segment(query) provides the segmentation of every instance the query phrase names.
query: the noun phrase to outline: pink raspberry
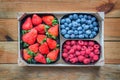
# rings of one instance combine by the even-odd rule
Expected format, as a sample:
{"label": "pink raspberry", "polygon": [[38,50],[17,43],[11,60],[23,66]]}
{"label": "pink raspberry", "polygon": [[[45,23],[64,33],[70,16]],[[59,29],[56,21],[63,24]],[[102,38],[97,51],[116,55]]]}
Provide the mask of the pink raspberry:
{"label": "pink raspberry", "polygon": [[96,54],[100,54],[100,51],[97,49],[95,49],[94,52]]}
{"label": "pink raspberry", "polygon": [[81,46],[79,45],[77,45],[77,50],[81,50]]}
{"label": "pink raspberry", "polygon": [[81,55],[85,56],[83,55],[85,55],[85,51],[80,51]]}
{"label": "pink raspberry", "polygon": [[73,44],[72,49],[77,50],[77,46],[75,44],[74,46]]}
{"label": "pink raspberry", "polygon": [[80,51],[76,51],[75,53],[77,57],[78,56],[81,54]]}
{"label": "pink raspberry", "polygon": [[93,41],[89,41],[89,43],[87,43],[91,46],[94,46],[95,43]]}
{"label": "pink raspberry", "polygon": [[62,55],[64,58],[68,57],[68,54],[66,53],[62,53]]}
{"label": "pink raspberry", "polygon": [[82,46],[81,49],[82,50],[86,50],[88,48],[86,46]]}
{"label": "pink raspberry", "polygon": [[69,61],[69,57],[66,57],[65,60],[66,61],[68,62]]}
{"label": "pink raspberry", "polygon": [[88,44],[87,40],[86,42],[85,40],[84,45],[87,46]]}
{"label": "pink raspberry", "polygon": [[67,40],[66,43],[68,45],[70,45],[71,44],[69,40]]}
{"label": "pink raspberry", "polygon": [[78,44],[82,46],[83,44],[84,46],[84,41],[80,40],[79,39]]}
{"label": "pink raspberry", "polygon": [[67,45],[65,44],[64,43],[63,48],[66,48]]}
{"label": "pink raspberry", "polygon": [[75,50],[74,52],[74,49],[70,49],[69,54],[74,54]]}
{"label": "pink raspberry", "polygon": [[94,48],[91,46],[90,46],[87,48],[91,51],[93,51]]}
{"label": "pink raspberry", "polygon": [[93,60],[97,61],[99,59],[98,55],[94,55],[93,58]]}
{"label": "pink raspberry", "polygon": [[95,44],[94,47],[95,49],[99,49],[101,47],[97,44]]}
{"label": "pink raspberry", "polygon": [[71,46],[67,45],[66,48],[68,50],[72,49],[71,48]]}
{"label": "pink raspberry", "polygon": [[92,51],[89,55],[91,58],[95,55]]}
{"label": "pink raspberry", "polygon": [[68,56],[70,60],[72,58],[75,56],[71,54]]}
{"label": "pink raspberry", "polygon": [[78,61],[78,59],[76,58],[71,58],[70,61],[72,63],[77,63]]}
{"label": "pink raspberry", "polygon": [[82,61],[86,58],[85,57],[80,55],[81,56],[78,56],[79,63],[80,62],[84,62]]}
{"label": "pink raspberry", "polygon": [[86,54],[90,54],[92,52],[88,49],[86,49]]}
{"label": "pink raspberry", "polygon": [[92,63],[95,62],[92,58],[91,61]]}
{"label": "pink raspberry", "polygon": [[71,45],[75,45],[76,43],[75,39],[74,41],[73,39],[71,42]]}
{"label": "pink raspberry", "polygon": [[87,58],[90,56],[87,54],[83,55]]}
{"label": "pink raspberry", "polygon": [[90,63],[90,59],[86,58],[83,60],[84,65],[85,64],[89,64]]}
{"label": "pink raspberry", "polygon": [[69,51],[67,49],[63,49],[63,52],[66,53]]}

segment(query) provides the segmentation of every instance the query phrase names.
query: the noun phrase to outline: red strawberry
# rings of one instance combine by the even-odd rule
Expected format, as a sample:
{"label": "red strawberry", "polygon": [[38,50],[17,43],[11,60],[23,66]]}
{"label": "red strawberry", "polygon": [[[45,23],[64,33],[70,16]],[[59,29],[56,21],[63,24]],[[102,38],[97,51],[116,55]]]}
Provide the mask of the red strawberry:
{"label": "red strawberry", "polygon": [[44,56],[43,55],[39,53],[36,57],[35,55],[35,59],[34,57],[35,61],[45,64],[46,64],[46,60]]}
{"label": "red strawberry", "polygon": [[32,21],[33,25],[38,25],[42,23],[42,21],[41,17],[37,16],[39,15],[34,14],[32,17]]}
{"label": "red strawberry", "polygon": [[59,21],[55,20],[54,16],[50,15],[46,15],[48,16],[43,16],[42,19],[44,23],[50,26],[57,24],[59,23],[57,22]]}
{"label": "red strawberry", "polygon": [[39,48],[40,53],[41,51],[41,54],[48,54],[49,53],[49,49],[48,46],[46,42],[45,42],[42,44],[41,45]]}
{"label": "red strawberry", "polygon": [[56,61],[59,53],[59,49],[58,48],[48,53],[47,58],[47,60],[48,64],[50,62]]}
{"label": "red strawberry", "polygon": [[48,29],[48,32],[46,34],[50,37],[54,39],[56,39],[58,35],[58,25],[56,25]]}
{"label": "red strawberry", "polygon": [[41,44],[45,41],[46,41],[46,36],[44,35],[38,35],[37,38],[37,42]]}
{"label": "red strawberry", "polygon": [[44,24],[40,24],[34,28],[39,32],[37,33],[44,34],[49,27],[50,26],[48,26]]}
{"label": "red strawberry", "polygon": [[37,31],[35,29],[31,29],[31,31],[23,35],[22,38],[23,42],[24,42],[31,45],[32,43],[33,45],[36,40],[37,35]]}
{"label": "red strawberry", "polygon": [[50,49],[55,49],[57,46],[57,42],[54,40],[50,38],[47,38],[47,43]]}
{"label": "red strawberry", "polygon": [[27,61],[32,58],[28,53],[26,49],[23,49],[23,58]]}
{"label": "red strawberry", "polygon": [[31,45],[28,47],[30,51],[34,52],[35,53],[39,52],[38,51],[39,45],[40,44],[36,43],[32,45]]}
{"label": "red strawberry", "polygon": [[23,30],[28,30],[32,29],[33,25],[32,27],[32,22],[30,17],[28,17],[23,24],[22,27]]}

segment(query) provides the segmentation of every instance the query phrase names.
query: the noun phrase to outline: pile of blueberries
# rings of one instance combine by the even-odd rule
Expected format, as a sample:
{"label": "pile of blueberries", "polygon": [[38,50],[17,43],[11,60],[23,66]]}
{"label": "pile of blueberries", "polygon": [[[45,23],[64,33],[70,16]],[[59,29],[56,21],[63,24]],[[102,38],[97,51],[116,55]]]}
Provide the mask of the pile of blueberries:
{"label": "pile of blueberries", "polygon": [[64,38],[69,39],[89,39],[93,38],[98,34],[99,30],[99,26],[98,21],[96,17],[90,14],[79,14],[75,13],[73,14],[69,14],[64,16],[60,21],[60,26],[61,34],[62,34]]}

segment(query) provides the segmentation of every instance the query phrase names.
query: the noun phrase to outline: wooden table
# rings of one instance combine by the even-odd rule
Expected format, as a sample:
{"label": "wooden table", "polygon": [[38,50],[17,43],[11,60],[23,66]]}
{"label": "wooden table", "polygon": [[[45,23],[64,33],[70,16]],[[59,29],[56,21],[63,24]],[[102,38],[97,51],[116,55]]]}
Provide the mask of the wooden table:
{"label": "wooden table", "polygon": [[[110,4],[108,0],[50,0],[38,0],[34,1],[34,0],[29,1],[25,0],[0,0],[0,80],[59,80],[82,80],[80,79],[87,80],[120,80],[120,0],[110,0]],[[101,11],[101,10],[105,12],[106,12],[105,19],[105,38],[104,42],[105,46],[105,66],[101,67],[82,67],[78,68],[70,67],[19,67],[17,64],[17,56],[18,52],[17,45],[17,38],[18,30],[17,20],[16,15],[17,17],[17,12],[41,12],[70,11],[96,11],[94,12]],[[102,7],[99,6],[103,5],[102,6]]]}

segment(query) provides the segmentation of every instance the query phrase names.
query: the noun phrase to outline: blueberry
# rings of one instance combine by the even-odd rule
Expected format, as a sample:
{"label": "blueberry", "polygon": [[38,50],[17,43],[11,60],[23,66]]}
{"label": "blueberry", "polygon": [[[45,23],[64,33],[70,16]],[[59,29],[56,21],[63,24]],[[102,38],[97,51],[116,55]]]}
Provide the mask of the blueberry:
{"label": "blueberry", "polygon": [[79,36],[80,39],[84,38],[84,35],[82,34],[80,35]]}
{"label": "blueberry", "polygon": [[78,27],[82,25],[80,24],[79,22],[77,25]]}
{"label": "blueberry", "polygon": [[64,29],[62,29],[61,31],[61,35],[62,33],[63,35],[67,33],[68,32]]}
{"label": "blueberry", "polygon": [[90,37],[86,34],[84,34],[84,37],[86,38]]}
{"label": "blueberry", "polygon": [[64,29],[68,30],[71,28],[67,27]]}
{"label": "blueberry", "polygon": [[83,15],[81,14],[80,13],[79,18],[83,18]]}
{"label": "blueberry", "polygon": [[84,15],[84,18],[87,18],[87,15]]}
{"label": "blueberry", "polygon": [[70,34],[73,34],[73,30],[70,30],[66,33]]}
{"label": "blueberry", "polygon": [[66,18],[66,22],[69,23],[72,21],[68,18]]}
{"label": "blueberry", "polygon": [[78,19],[78,15],[77,14],[73,14],[73,19],[76,19],[74,20]]}
{"label": "blueberry", "polygon": [[65,27],[68,26],[68,23],[64,23]]}
{"label": "blueberry", "polygon": [[61,19],[60,23],[61,22],[63,25],[65,23],[65,19]]}
{"label": "blueberry", "polygon": [[93,27],[92,23],[91,25],[90,23],[89,28],[92,29]]}
{"label": "blueberry", "polygon": [[80,31],[77,33],[81,34],[84,32]]}
{"label": "blueberry", "polygon": [[97,34],[94,30],[92,33],[95,37]]}
{"label": "blueberry", "polygon": [[72,23],[73,27],[77,27],[78,25],[78,23],[74,21]]}
{"label": "blueberry", "polygon": [[79,35],[74,36],[77,38],[79,38]]}
{"label": "blueberry", "polygon": [[63,29],[65,29],[65,26],[63,25],[59,26]]}
{"label": "blueberry", "polygon": [[96,21],[96,17],[92,17],[91,20],[92,21]]}
{"label": "blueberry", "polygon": [[71,36],[69,34],[65,34],[64,36],[65,38],[69,38]]}
{"label": "blueberry", "polygon": [[77,36],[78,33],[77,29],[76,31],[75,29],[74,34],[76,34]]}
{"label": "blueberry", "polygon": [[83,23],[87,20],[85,18],[81,18],[81,23]]}
{"label": "blueberry", "polygon": [[94,31],[98,31],[98,27],[94,27]]}
{"label": "blueberry", "polygon": [[93,26],[97,26],[98,24],[95,20],[93,23]]}
{"label": "blueberry", "polygon": [[88,35],[91,34],[91,30],[86,30],[86,34]]}
{"label": "blueberry", "polygon": [[82,20],[78,19],[76,21],[77,23],[81,23],[79,22]]}
{"label": "blueberry", "polygon": [[76,30],[76,27],[73,27],[70,29],[75,30]]}
{"label": "blueberry", "polygon": [[72,14],[71,16],[70,14],[69,17],[72,21],[73,17]]}
{"label": "blueberry", "polygon": [[72,39],[76,37],[74,36],[76,35],[72,34],[70,36]]}
{"label": "blueberry", "polygon": [[94,36],[95,35],[91,34],[90,33],[89,38],[93,38]]}
{"label": "blueberry", "polygon": [[91,20],[87,20],[87,24],[91,24],[93,22]]}
{"label": "blueberry", "polygon": [[88,19],[91,19],[92,18],[89,14],[88,17]]}
{"label": "blueberry", "polygon": [[70,23],[68,25],[70,29],[72,27],[72,23]]}
{"label": "blueberry", "polygon": [[84,26],[87,24],[82,24],[83,29],[84,27]]}
{"label": "blueberry", "polygon": [[78,31],[83,29],[82,28],[81,26],[77,28]]}
{"label": "blueberry", "polygon": [[89,29],[89,25],[85,25],[84,27],[85,31],[87,29]]}

